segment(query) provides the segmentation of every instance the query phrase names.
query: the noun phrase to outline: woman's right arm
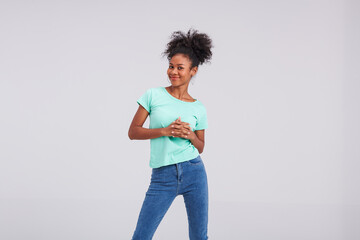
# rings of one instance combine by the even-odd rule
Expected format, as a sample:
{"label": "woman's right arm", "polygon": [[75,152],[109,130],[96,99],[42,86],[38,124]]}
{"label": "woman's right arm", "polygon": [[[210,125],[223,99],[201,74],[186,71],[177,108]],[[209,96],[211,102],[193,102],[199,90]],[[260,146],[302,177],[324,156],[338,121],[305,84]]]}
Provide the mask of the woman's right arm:
{"label": "woman's right arm", "polygon": [[152,129],[144,128],[142,127],[145,121],[149,114],[148,112],[143,106],[139,105],[139,107],[133,119],[128,132],[128,135],[131,140],[137,140],[150,139],[157,138],[163,136],[165,136],[166,130],[166,128],[160,128]]}

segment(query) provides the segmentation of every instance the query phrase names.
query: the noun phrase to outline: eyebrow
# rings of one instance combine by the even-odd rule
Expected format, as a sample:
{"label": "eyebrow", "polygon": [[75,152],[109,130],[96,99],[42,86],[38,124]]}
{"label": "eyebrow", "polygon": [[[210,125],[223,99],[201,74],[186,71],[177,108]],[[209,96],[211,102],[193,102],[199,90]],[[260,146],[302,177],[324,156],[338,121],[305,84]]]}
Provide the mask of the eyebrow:
{"label": "eyebrow", "polygon": [[[185,65],[183,64],[176,64],[179,65]],[[172,63],[169,64],[174,65]]]}

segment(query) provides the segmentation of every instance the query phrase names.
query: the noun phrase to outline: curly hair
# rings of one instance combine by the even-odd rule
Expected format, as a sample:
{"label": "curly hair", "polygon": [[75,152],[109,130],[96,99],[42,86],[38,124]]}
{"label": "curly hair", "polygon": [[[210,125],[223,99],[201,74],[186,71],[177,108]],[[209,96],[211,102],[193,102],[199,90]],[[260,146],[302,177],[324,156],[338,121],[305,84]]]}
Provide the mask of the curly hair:
{"label": "curly hair", "polygon": [[184,54],[190,58],[191,64],[191,68],[202,64],[206,62],[210,62],[211,56],[212,58],[212,53],[211,49],[213,46],[212,41],[207,34],[203,33],[198,33],[198,31],[191,28],[186,34],[180,31],[174,31],[170,37],[171,41],[167,43],[166,50],[162,53],[163,57],[165,55],[169,61],[175,54],[180,53]]}

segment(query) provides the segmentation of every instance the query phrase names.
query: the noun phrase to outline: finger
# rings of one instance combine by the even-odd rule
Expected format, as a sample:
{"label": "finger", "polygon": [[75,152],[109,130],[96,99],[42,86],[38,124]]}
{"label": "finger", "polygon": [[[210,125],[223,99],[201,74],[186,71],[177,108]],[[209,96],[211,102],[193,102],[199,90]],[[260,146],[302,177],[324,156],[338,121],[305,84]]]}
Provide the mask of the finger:
{"label": "finger", "polygon": [[183,138],[188,138],[188,135],[187,134],[183,134],[182,137]]}
{"label": "finger", "polygon": [[183,134],[188,135],[190,134],[190,131],[186,130],[183,130]]}
{"label": "finger", "polygon": [[187,129],[191,130],[191,127],[188,125],[183,126]]}
{"label": "finger", "polygon": [[181,123],[185,126],[190,126],[190,123],[184,122]]}
{"label": "finger", "polygon": [[182,126],[182,124],[178,122],[175,122],[174,125],[177,126]]}
{"label": "finger", "polygon": [[185,131],[191,130],[191,127],[189,126],[185,126],[183,125],[181,129],[182,130],[187,130]]}
{"label": "finger", "polygon": [[182,131],[178,133],[177,136],[184,138],[187,134],[188,136],[187,132],[182,132]]}
{"label": "finger", "polygon": [[171,132],[171,134],[175,136],[179,136],[181,132],[179,130],[173,129]]}
{"label": "finger", "polygon": [[176,130],[181,131],[185,129],[185,127],[181,125],[176,125],[175,129],[176,127]]}

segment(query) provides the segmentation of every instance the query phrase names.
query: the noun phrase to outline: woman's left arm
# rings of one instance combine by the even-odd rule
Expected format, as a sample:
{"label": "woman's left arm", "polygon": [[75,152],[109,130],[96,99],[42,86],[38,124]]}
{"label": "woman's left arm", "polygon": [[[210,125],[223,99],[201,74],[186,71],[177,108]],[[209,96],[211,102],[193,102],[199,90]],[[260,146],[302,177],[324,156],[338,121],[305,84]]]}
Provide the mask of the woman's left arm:
{"label": "woman's left arm", "polygon": [[200,154],[202,153],[204,148],[205,142],[205,136],[204,138],[205,133],[205,129],[201,130],[197,130],[193,132],[189,135],[189,139],[192,143],[198,150]]}

